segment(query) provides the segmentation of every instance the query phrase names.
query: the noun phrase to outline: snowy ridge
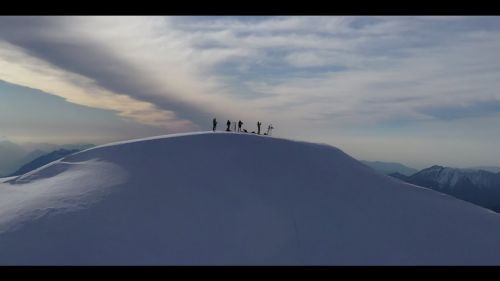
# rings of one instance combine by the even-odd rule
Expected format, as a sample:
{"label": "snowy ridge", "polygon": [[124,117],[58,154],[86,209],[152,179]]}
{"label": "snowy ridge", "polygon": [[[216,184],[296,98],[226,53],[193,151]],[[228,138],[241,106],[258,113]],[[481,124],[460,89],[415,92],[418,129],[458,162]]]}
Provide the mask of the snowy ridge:
{"label": "snowy ridge", "polygon": [[332,146],[248,134],[204,132],[164,136],[121,142],[95,147],[63,158],[7,183],[0,183],[0,265],[308,265],[373,265],[500,264],[500,215],[474,205],[425,188],[417,188],[380,174]]}
{"label": "snowy ridge", "polygon": [[423,178],[437,182],[440,188],[449,187],[454,187],[458,184],[466,181],[471,184],[480,188],[491,188],[491,187],[500,189],[500,176],[491,172],[481,170],[452,168],[439,166],[433,166],[423,170],[411,176],[411,178]]}
{"label": "snowy ridge", "polygon": [[[114,142],[102,145],[96,146],[83,150],[78,153],[94,149],[112,146],[124,144],[128,144],[138,142],[143,142],[147,141],[163,139],[181,137],[186,136],[190,136],[208,134],[214,134],[247,135],[260,136],[264,137],[263,135],[259,135],[248,133],[233,132],[217,131],[216,132],[210,131],[202,131],[198,132],[193,132],[179,133],[164,135],[155,136],[128,140]],[[273,138],[273,136],[264,136],[267,138]],[[285,137],[280,139],[286,139]],[[293,141],[295,140],[287,139]]]}
{"label": "snowy ridge", "polygon": [[457,198],[464,200],[500,213],[500,173],[493,173],[488,171],[471,169],[461,169],[438,166],[433,166],[416,173],[409,177],[402,176],[394,174],[392,176],[409,183],[422,186],[451,195]]}

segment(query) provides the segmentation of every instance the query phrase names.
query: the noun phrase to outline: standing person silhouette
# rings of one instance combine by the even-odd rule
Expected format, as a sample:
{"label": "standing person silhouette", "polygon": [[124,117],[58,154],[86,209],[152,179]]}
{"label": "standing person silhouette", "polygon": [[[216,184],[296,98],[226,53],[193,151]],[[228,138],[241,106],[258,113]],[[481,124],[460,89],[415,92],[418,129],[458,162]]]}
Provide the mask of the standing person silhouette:
{"label": "standing person silhouette", "polygon": [[257,122],[258,130],[258,134],[260,135],[261,126],[261,122],[259,121]]}
{"label": "standing person silhouette", "polygon": [[213,118],[213,132],[217,131],[216,130],[217,122],[216,118]]}
{"label": "standing person silhouette", "polygon": [[230,131],[230,127],[231,123],[229,119],[226,124],[227,126],[227,127],[226,131]]}
{"label": "standing person silhouette", "polygon": [[238,132],[241,132],[241,127],[243,123],[241,120],[239,120],[238,125]]}

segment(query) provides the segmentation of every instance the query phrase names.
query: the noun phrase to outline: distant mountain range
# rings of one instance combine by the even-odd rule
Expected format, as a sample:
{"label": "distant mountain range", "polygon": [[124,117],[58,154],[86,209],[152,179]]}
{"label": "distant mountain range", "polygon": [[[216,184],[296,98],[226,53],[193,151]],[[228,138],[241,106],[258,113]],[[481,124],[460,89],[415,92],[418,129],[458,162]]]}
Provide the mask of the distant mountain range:
{"label": "distant mountain range", "polygon": [[5,177],[17,172],[21,166],[25,165],[41,156],[48,154],[60,149],[69,150],[81,150],[96,146],[92,144],[63,144],[63,145],[43,143],[32,143],[18,144],[8,140],[0,140],[0,177]]}
{"label": "distant mountain range", "polygon": [[74,149],[70,150],[64,149],[60,149],[47,154],[38,157],[26,164],[21,167],[15,172],[12,174],[8,177],[22,175],[43,166],[54,161],[62,158],[66,156],[77,152],[81,150],[79,149]]}
{"label": "distant mountain range", "polygon": [[0,141],[0,177],[7,175],[11,173],[16,170],[19,166],[37,157],[36,155],[31,159],[26,159],[29,153],[25,148],[17,144],[7,140],[2,140],[4,141]]}
{"label": "distant mountain range", "polygon": [[478,170],[482,170],[491,172],[496,173],[500,172],[500,167],[488,166],[479,166],[475,167],[471,167],[467,169]]}
{"label": "distant mountain range", "polygon": [[374,161],[361,161],[366,165],[381,173],[391,176],[405,182],[435,190],[492,210],[496,212],[500,213],[500,167],[485,166],[473,167],[464,169],[445,167],[436,165],[419,171],[408,167],[399,163]]}
{"label": "distant mountain range", "polygon": [[445,193],[466,201],[473,203],[500,213],[500,173],[495,173],[483,170],[473,169],[461,169],[438,166],[436,165],[422,170],[410,176],[407,176],[400,173],[393,173],[389,175],[405,182],[429,188],[440,192]]}
{"label": "distant mountain range", "polygon": [[398,173],[409,176],[419,171],[418,170],[413,168],[411,168],[399,163],[392,162],[370,161],[360,160],[362,163],[374,169],[375,170],[385,174],[386,174]]}

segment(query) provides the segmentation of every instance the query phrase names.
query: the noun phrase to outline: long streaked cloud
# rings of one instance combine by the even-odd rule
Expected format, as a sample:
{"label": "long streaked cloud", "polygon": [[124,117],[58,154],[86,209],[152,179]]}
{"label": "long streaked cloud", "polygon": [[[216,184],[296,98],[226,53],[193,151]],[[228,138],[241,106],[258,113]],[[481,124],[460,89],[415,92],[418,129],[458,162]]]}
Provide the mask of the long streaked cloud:
{"label": "long streaked cloud", "polygon": [[21,85],[26,85],[64,98],[70,102],[91,107],[116,111],[118,115],[135,120],[142,123],[157,126],[164,127],[168,129],[178,129],[193,126],[190,121],[177,119],[173,111],[162,110],[151,103],[141,101],[122,94],[117,94],[97,85],[94,81],[86,77],[59,69],[51,65],[46,62],[30,56],[14,46],[4,43],[0,43],[0,55],[3,59],[0,62],[0,76],[2,80]]}
{"label": "long streaked cloud", "polygon": [[497,107],[485,106],[500,102],[500,95],[497,91],[500,75],[500,62],[496,50],[500,49],[500,19],[495,17],[201,17],[5,17],[0,19],[1,64],[0,79],[36,88],[61,96],[74,103],[114,110],[139,122],[181,130],[205,125],[212,116],[278,121],[292,131],[294,124],[307,122],[319,128],[374,125],[395,120],[413,122],[457,118],[473,114],[497,114]]}
{"label": "long streaked cloud", "polygon": [[[24,68],[31,69],[41,62],[53,72],[64,73],[86,79],[98,87],[117,96],[124,95],[134,100],[148,103],[151,107],[150,114],[168,114],[171,118],[161,118],[159,123],[167,124],[191,123],[195,125],[206,122],[214,112],[224,112],[228,115],[245,115],[246,110],[236,102],[232,102],[231,93],[217,75],[210,73],[211,67],[234,57],[248,56],[248,51],[244,50],[221,48],[213,48],[206,50],[198,50],[191,46],[191,35],[177,31],[171,27],[169,18],[153,17],[149,18],[131,17],[56,17],[16,18],[2,18],[0,34],[4,41],[22,51],[27,59],[15,61]],[[46,91],[64,97],[73,102],[88,105],[92,104],[93,95],[63,94],[59,91]],[[64,81],[80,87],[83,92],[89,88],[89,83],[81,83],[72,77],[66,77]],[[138,106],[129,103],[128,110],[104,105],[100,107],[116,110],[127,116],[131,115],[129,111]],[[43,88],[28,75],[22,84],[37,88]],[[16,77],[20,75],[11,72],[11,68],[5,68],[3,77]],[[142,122],[141,112],[147,113],[147,110],[139,109],[133,117]],[[19,81],[6,80],[15,83]]]}

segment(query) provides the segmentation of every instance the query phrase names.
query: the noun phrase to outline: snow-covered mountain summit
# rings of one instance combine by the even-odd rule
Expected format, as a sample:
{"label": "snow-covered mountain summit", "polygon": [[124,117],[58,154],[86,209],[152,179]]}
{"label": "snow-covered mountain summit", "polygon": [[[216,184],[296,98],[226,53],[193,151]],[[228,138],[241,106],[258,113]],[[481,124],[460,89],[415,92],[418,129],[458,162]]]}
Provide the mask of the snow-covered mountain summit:
{"label": "snow-covered mountain summit", "polygon": [[429,168],[422,170],[410,177],[417,179],[418,178],[434,181],[438,187],[445,188],[453,188],[460,184],[471,184],[479,188],[489,188],[493,186],[498,186],[500,189],[500,174],[496,174],[491,172],[473,169],[462,169],[446,167],[436,165]]}
{"label": "snow-covered mountain summit", "polygon": [[285,265],[308,264],[312,265],[449,264],[500,264],[500,216],[488,210],[434,191],[404,183],[377,173],[335,147],[248,134],[209,133],[164,136],[99,146],[72,155],[0,184],[0,264],[73,265],[172,265],[176,264]]}
{"label": "snow-covered mountain summit", "polygon": [[395,174],[391,175],[409,183],[430,188],[482,206],[500,213],[500,173],[495,173],[487,171],[475,169],[461,169],[445,167],[436,165],[422,170],[408,177]]}

